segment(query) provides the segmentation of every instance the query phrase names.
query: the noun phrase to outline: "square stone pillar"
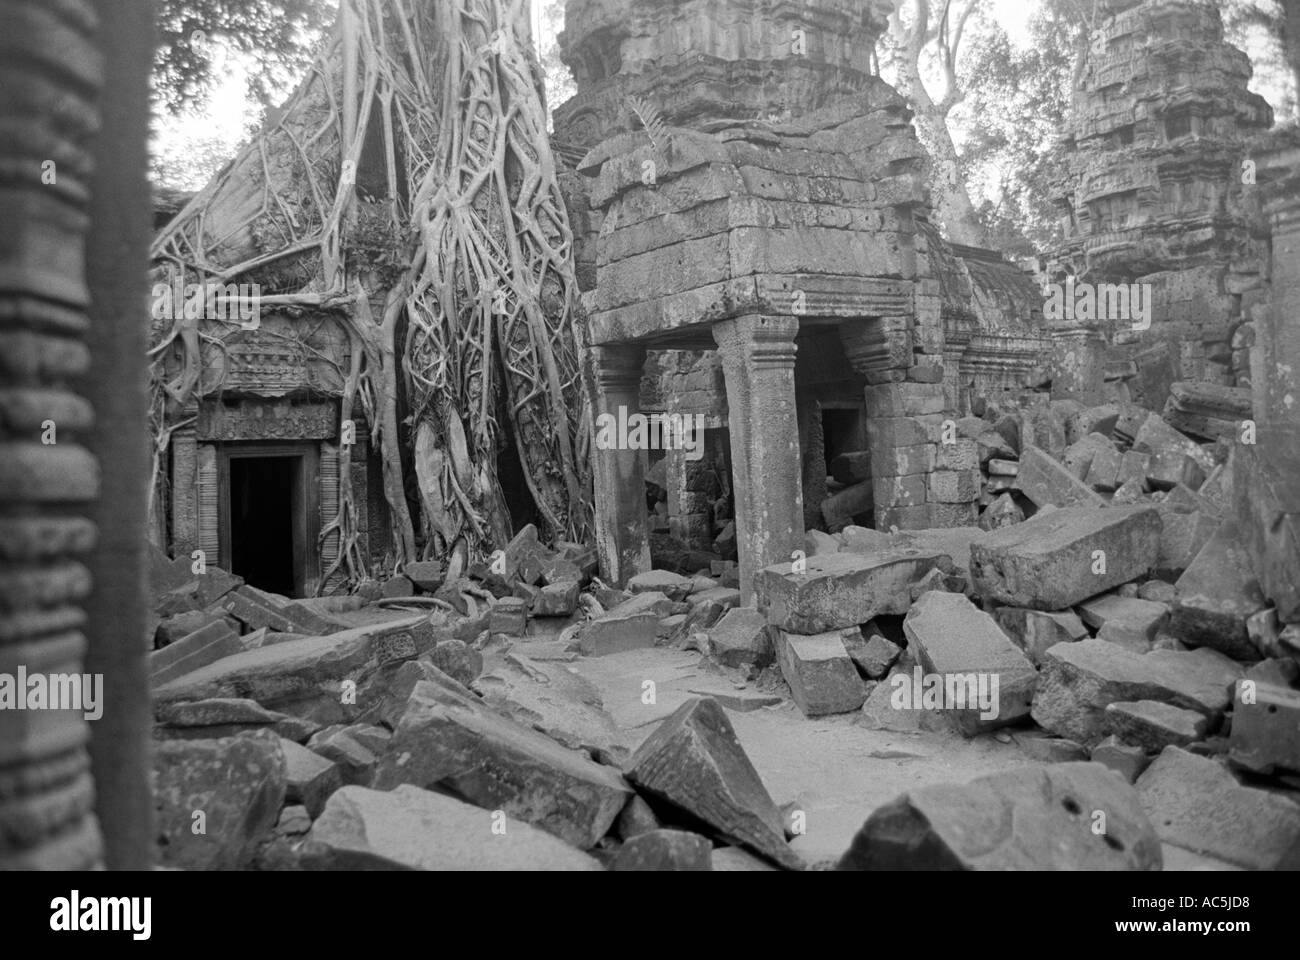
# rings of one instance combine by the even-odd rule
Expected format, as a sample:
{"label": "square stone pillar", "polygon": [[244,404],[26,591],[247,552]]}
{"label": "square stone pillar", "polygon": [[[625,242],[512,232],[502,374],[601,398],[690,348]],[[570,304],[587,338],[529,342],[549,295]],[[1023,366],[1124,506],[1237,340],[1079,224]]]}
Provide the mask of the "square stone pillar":
{"label": "square stone pillar", "polygon": [[1053,376],[1051,395],[1053,399],[1072,399],[1089,406],[1103,403],[1106,342],[1099,326],[1095,322],[1062,320],[1049,324],[1049,331],[1052,342],[1052,355],[1051,360]]}
{"label": "square stone pillar", "polygon": [[752,604],[754,571],[778,562],[790,562],[792,551],[802,548],[804,533],[799,438],[794,385],[795,338],[799,325],[795,318],[750,315],[714,324],[713,335],[721,356],[728,400],[742,605]]}
{"label": "square stone pillar", "polygon": [[195,430],[191,427],[175,431],[171,438],[172,462],[171,490],[172,532],[173,557],[188,557],[199,547],[198,488],[198,450]]}
{"label": "square stone pillar", "polygon": [[[644,473],[644,451],[637,449],[625,449],[617,436],[616,443],[606,449],[593,442],[594,518],[597,550],[602,576],[612,584],[623,585],[635,574],[651,569]],[[602,415],[611,416],[616,424],[625,424],[639,409],[640,386],[645,358],[644,347],[622,344],[593,347],[596,393],[594,422],[597,440],[601,435],[600,424]]]}

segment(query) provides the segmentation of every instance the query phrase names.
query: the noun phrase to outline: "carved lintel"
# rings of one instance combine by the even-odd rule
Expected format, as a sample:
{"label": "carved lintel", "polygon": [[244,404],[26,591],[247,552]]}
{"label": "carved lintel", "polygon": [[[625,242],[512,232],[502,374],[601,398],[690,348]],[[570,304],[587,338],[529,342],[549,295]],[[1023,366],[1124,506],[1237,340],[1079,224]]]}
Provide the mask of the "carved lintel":
{"label": "carved lintel", "polygon": [[200,406],[196,434],[199,440],[213,442],[272,440],[325,440],[337,437],[339,429],[337,403],[332,400],[305,402],[243,400],[233,407],[218,401],[204,401]]}

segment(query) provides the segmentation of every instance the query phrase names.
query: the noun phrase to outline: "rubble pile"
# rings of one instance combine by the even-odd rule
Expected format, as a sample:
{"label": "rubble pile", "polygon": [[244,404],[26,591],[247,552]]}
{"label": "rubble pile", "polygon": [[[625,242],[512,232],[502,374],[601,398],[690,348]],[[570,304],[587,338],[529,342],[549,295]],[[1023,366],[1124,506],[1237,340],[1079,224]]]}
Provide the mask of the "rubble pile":
{"label": "rubble pile", "polygon": [[[984,509],[978,526],[884,532],[854,525],[807,534],[803,555],[755,574],[755,606],[742,606],[733,563],[719,561],[691,575],[650,569],[613,588],[596,577],[595,552],[574,543],[546,547],[527,526],[498,554],[455,575],[419,563],[350,597],[292,600],[256,589],[220,569],[155,557],[155,779],[164,864],[178,867],[653,870],[764,869],[1160,869],[1172,852],[1229,867],[1300,866],[1300,628],[1261,585],[1234,506],[1237,457],[1199,421],[1197,439],[1131,403],[1090,408],[1055,400],[956,424],[980,462]],[[917,735],[993,738],[1020,746],[1024,765],[962,784],[930,784],[862,812],[862,827],[837,862],[807,863],[794,848],[790,825],[741,745],[728,712],[777,709]],[[686,700],[631,742],[584,680],[566,663],[657,650],[695,651],[720,684]],[[1172,391],[1171,419],[1189,425],[1197,391]]]}

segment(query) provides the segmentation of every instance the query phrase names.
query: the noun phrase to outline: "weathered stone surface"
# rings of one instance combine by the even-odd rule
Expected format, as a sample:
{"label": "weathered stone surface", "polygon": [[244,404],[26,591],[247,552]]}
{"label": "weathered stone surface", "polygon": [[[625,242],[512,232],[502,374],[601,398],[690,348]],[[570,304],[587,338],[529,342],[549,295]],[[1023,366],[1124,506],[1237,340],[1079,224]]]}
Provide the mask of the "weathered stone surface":
{"label": "weathered stone surface", "polygon": [[1145,420],[1134,438],[1134,450],[1152,454],[1146,473],[1148,481],[1155,489],[1167,489],[1181,482],[1197,488],[1214,466],[1214,460],[1200,446],[1166,423],[1161,417],[1153,415]]}
{"label": "weathered stone surface", "polygon": [[1300,806],[1280,796],[1261,790],[1242,786],[1220,763],[1172,746],[1165,749],[1135,783],[1143,806],[1148,811],[1163,842],[1250,869],[1300,869]]}
{"label": "weathered stone surface", "polygon": [[416,594],[416,589],[412,580],[403,574],[397,574],[384,581],[381,588],[382,597],[386,599],[393,599],[411,597]]}
{"label": "weathered stone surface", "polygon": [[1264,596],[1273,604],[1282,624],[1300,623],[1300,486],[1295,481],[1300,472],[1300,443],[1262,442],[1255,445],[1239,445],[1234,454],[1233,512],[1242,522],[1241,533]]}
{"label": "weathered stone surface", "polygon": [[1145,751],[1141,747],[1123,743],[1115,736],[1109,736],[1092,749],[1091,760],[1096,763],[1100,763],[1119,773],[1128,782],[1133,783],[1148,765],[1149,761]]}
{"label": "weathered stone surface", "polygon": [[877,497],[876,486],[883,481],[887,483],[893,478],[878,477],[873,480],[858,483],[837,492],[825,498],[821,504],[821,514],[829,530],[837,532],[861,517],[870,517]]}
{"label": "weathered stone surface", "polygon": [[837,482],[848,485],[871,479],[870,451],[854,451],[835,455],[830,464],[830,474]]}
{"label": "weathered stone surface", "polygon": [[1065,609],[1082,600],[1141,576],[1155,560],[1160,530],[1159,513],[1148,507],[1109,508],[1103,511],[1074,506],[1040,514],[1022,523],[992,532],[971,546],[972,583],[980,596],[1013,606],[1047,610]]}
{"label": "weathered stone surface", "polygon": [[650,570],[635,575],[628,580],[627,589],[634,594],[658,592],[663,594],[673,601],[681,601],[691,591],[691,582],[690,578],[665,570]]}
{"label": "weathered stone surface", "polygon": [[546,585],[542,587],[532,602],[531,612],[534,617],[569,617],[576,611],[581,587],[580,583],[574,579]]}
{"label": "weathered stone surface", "polygon": [[486,809],[503,809],[507,815],[535,825],[580,848],[588,849],[603,837],[629,797],[630,790],[616,771],[593,762],[583,754],[566,749],[542,734],[515,724],[476,699],[426,681],[416,682],[405,711],[377,771],[374,786],[383,790],[404,782],[427,788],[440,786]]}
{"label": "weathered stone surface", "polygon": [[1176,583],[1177,595],[1168,631],[1190,646],[1209,646],[1237,659],[1255,659],[1259,655],[1250,640],[1246,624],[1250,617],[1265,607],[1266,603],[1252,569],[1250,558],[1243,547],[1236,522],[1225,520]]}
{"label": "weathered stone surface", "polygon": [[1176,597],[1176,589],[1173,583],[1157,579],[1153,579],[1142,583],[1138,588],[1138,598],[1164,604],[1168,606],[1172,604]]}
{"label": "weathered stone surface", "polygon": [[637,794],[632,795],[615,821],[614,832],[619,839],[626,841],[641,834],[661,828],[659,819],[647,802]]}
{"label": "weathered stone surface", "polygon": [[792,573],[790,564],[776,564],[757,572],[754,585],[758,608],[766,613],[770,623],[787,631],[811,635],[858,625],[880,614],[904,614],[911,604],[910,587],[932,569],[952,561],[937,551],[911,547],[895,547],[888,550],[869,555],[848,552],[807,558],[805,573]]}
{"label": "weathered stone surface", "polygon": [[438,561],[418,561],[406,564],[403,571],[406,577],[420,590],[431,593],[437,590],[442,584],[445,578],[445,572]]}
{"label": "weathered stone surface", "polygon": [[641,790],[677,806],[709,826],[721,837],[742,845],[788,868],[803,869],[802,861],[785,843],[780,814],[744,751],[722,708],[709,698],[688,700],[654,730],[633,755],[626,769],[627,778]]}
{"label": "weathered stone surface", "polygon": [[857,711],[867,696],[867,691],[845,647],[844,634],[860,635],[853,627],[812,636],[797,635],[776,629],[777,662],[788,685],[793,699],[804,715],[809,717]]}
{"label": "weathered stone surface", "polygon": [[579,634],[580,650],[585,656],[598,656],[655,645],[660,619],[672,613],[673,603],[661,592],[653,591],[638,594],[607,611],[606,615],[584,624]]}
{"label": "weathered stone surface", "polygon": [[756,856],[743,848],[735,846],[717,847],[711,853],[711,867],[713,871],[744,872],[773,872],[778,869],[769,862]]}
{"label": "weathered stone surface", "polygon": [[1111,445],[1094,450],[1086,473],[1083,477],[1085,484],[1095,490],[1106,492],[1113,492],[1118,488],[1122,454]]}
{"label": "weathered stone surface", "polygon": [[1104,506],[1107,502],[1066,467],[1037,447],[1029,447],[1022,453],[1014,487],[1040,507],[1050,505],[1060,507],[1073,505]]}
{"label": "weathered stone surface", "polygon": [[806,555],[811,556],[822,554],[838,553],[843,545],[835,536],[819,530],[812,530],[805,533],[804,542],[804,548]]}
{"label": "weathered stone surface", "polygon": [[1045,652],[1057,643],[1077,641],[1089,635],[1085,626],[1073,611],[1048,612],[1015,607],[998,607],[994,613],[995,620],[1006,634],[1026,655],[1035,666],[1040,665]]}
{"label": "weathered stone surface", "polygon": [[436,643],[428,656],[433,665],[459,683],[467,687],[479,677],[483,668],[483,654],[462,641],[454,639],[445,639]]}
{"label": "weathered stone surface", "polygon": [[280,746],[285,758],[286,780],[286,802],[304,805],[312,819],[320,815],[329,796],[343,784],[343,774],[338,764],[295,742],[281,738]]}
{"label": "weathered stone surface", "polygon": [[1109,438],[1119,418],[1119,407],[1114,404],[1105,404],[1099,406],[1089,407],[1077,412],[1067,420],[1067,442],[1072,443],[1092,433],[1097,433]]}
{"label": "weathered stone surface", "polygon": [[1111,702],[1153,700],[1195,710],[1216,721],[1230,702],[1232,684],[1242,675],[1238,665],[1212,650],[1183,652],[1156,650],[1142,656],[1101,640],[1089,639],[1058,645],[1045,653],[1031,715],[1043,728],[1091,747],[1108,734],[1104,710]]}
{"label": "weathered stone surface", "polygon": [[1105,715],[1107,730],[1123,742],[1138,746],[1148,753],[1158,753],[1168,745],[1186,746],[1205,737],[1208,727],[1208,720],[1204,714],[1157,701],[1144,700],[1133,702],[1118,702],[1107,705]]}
{"label": "weathered stone surface", "polygon": [[773,661],[774,653],[765,616],[754,608],[736,608],[727,612],[716,625],[709,630],[709,655],[721,665],[732,667],[765,666]]}
{"label": "weathered stone surface", "polygon": [[[877,809],[859,831],[837,870],[1159,870],[1162,865],[1160,844],[1134,789],[1109,769],[1095,763],[1066,763],[1026,767],[976,779],[965,785],[939,784],[916,789]],[[1097,809],[1105,813],[1106,830],[1103,836],[1091,831]]]}
{"label": "weathered stone surface", "polygon": [[517,597],[510,596],[501,598],[491,606],[489,613],[489,629],[491,633],[509,636],[522,636],[526,633],[528,614],[527,602]]}
{"label": "weathered stone surface", "polygon": [[220,601],[220,607],[243,623],[251,630],[266,627],[275,631],[313,636],[327,635],[336,631],[338,624],[308,609],[245,584],[224,595]]}
{"label": "weathered stone surface", "polygon": [[1006,493],[1002,493],[994,499],[984,511],[980,518],[979,525],[980,529],[989,531],[1013,525],[1022,522],[1025,518],[1023,509]]}
{"label": "weathered stone surface", "polygon": [[1244,682],[1238,686],[1233,708],[1230,742],[1230,757],[1237,764],[1256,773],[1272,773],[1277,768],[1300,773],[1300,692],[1280,684],[1257,681],[1247,696]]}
{"label": "weathered stone surface", "polygon": [[324,723],[356,720],[382,708],[380,700],[359,695],[352,699],[344,696],[344,683],[354,683],[359,690],[367,679],[387,664],[414,658],[417,652],[416,631],[427,620],[421,616],[361,627],[322,637],[309,637],[237,653],[155,689],[154,700],[161,703],[217,698],[246,698],[288,714]]}
{"label": "weathered stone surface", "polygon": [[1088,752],[1083,746],[1073,741],[1035,732],[1015,734],[1014,740],[1029,759],[1044,763],[1059,763],[1089,761]]}
{"label": "weathered stone surface", "polygon": [[477,808],[454,798],[402,784],[389,792],[348,785],[333,794],[308,836],[302,862],[308,869],[339,870],[408,869],[446,871],[510,870],[529,871],[602,870],[599,861],[525,822],[500,819],[493,810]]}
{"label": "weathered stone surface", "polygon": [[[184,869],[225,870],[241,869],[250,863],[259,842],[270,838],[286,795],[285,761],[278,737],[268,732],[258,732],[219,740],[175,740],[156,743],[153,760],[153,790],[160,862],[165,866]],[[194,815],[201,812],[202,833],[195,830],[200,821]]]}
{"label": "weathered stone surface", "polygon": [[[988,614],[980,610],[963,595],[934,591],[922,595],[904,618],[903,628],[909,642],[908,648],[927,672],[944,677],[945,701],[950,687],[957,696],[945,704],[950,710],[959,729],[968,736],[1015,721],[1029,712],[1037,677],[1036,669],[1020,648],[1013,643]],[[991,706],[983,710],[977,695],[986,688],[991,695]]]}
{"label": "weathered stone surface", "polygon": [[624,843],[614,858],[610,869],[616,871],[712,871],[712,844],[707,838],[695,833],[680,830],[656,829],[640,834]]}

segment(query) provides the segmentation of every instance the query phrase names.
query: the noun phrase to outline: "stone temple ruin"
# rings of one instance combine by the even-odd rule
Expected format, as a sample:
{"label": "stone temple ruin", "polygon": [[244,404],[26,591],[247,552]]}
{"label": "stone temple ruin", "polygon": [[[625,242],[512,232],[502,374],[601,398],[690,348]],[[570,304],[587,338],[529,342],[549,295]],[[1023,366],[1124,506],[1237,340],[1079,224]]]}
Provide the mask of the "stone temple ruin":
{"label": "stone temple ruin", "polygon": [[[1031,264],[946,241],[929,205],[927,158],[903,98],[878,75],[872,52],[893,5],[880,0],[568,0],[561,47],[578,92],[554,110],[553,148],[571,232],[590,432],[591,535],[564,537],[510,481],[545,459],[529,437],[499,444],[505,520],[475,551],[410,551],[395,515],[429,493],[394,485],[372,422],[404,407],[347,400],[357,342],[338,313],[396,315],[352,289],[303,307],[301,297],[329,285],[328,264],[275,259],[271,305],[256,325],[203,326],[195,340],[155,346],[165,384],[186,401],[154,409],[168,441],[151,522],[150,672],[156,823],[166,865],[192,869],[1099,869],[1300,867],[1300,264],[1300,143],[1247,88],[1251,68],[1210,6],[1181,0],[1105,0],[1062,138],[1069,174],[1054,187],[1067,239]],[[154,269],[196,235],[223,236],[227,272],[275,245],[265,236],[194,219],[201,197],[159,232]],[[0,864],[95,863],[84,810],[77,844],[58,846],[69,825],[0,834]],[[1149,290],[1149,325],[1109,313],[1054,313],[1051,289]],[[258,142],[312,128],[312,85],[336,82],[328,65]],[[207,199],[267,175],[254,148],[208,185]],[[362,210],[392,201],[362,156]],[[329,524],[344,513],[356,534],[345,565]],[[201,794],[210,809],[209,836],[193,837],[187,815]],[[677,426],[633,433],[643,414]],[[58,792],[36,785],[24,810]],[[1106,811],[1105,837],[1090,828],[1094,810]]]}

